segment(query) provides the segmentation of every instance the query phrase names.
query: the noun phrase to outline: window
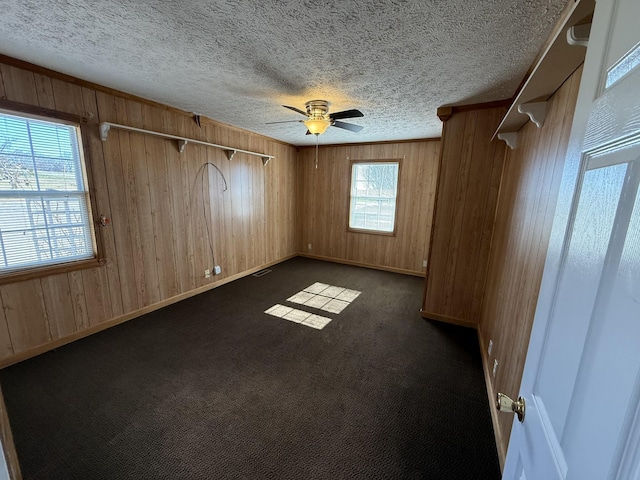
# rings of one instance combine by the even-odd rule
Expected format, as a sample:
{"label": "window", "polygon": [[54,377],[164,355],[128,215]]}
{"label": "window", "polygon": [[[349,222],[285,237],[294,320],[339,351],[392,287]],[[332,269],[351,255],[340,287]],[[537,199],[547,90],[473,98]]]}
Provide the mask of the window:
{"label": "window", "polygon": [[79,125],[58,121],[0,111],[0,275],[25,271],[29,269],[96,258],[96,248],[90,212],[90,207]]}
{"label": "window", "polygon": [[395,231],[397,188],[399,173],[399,161],[389,161],[361,162],[357,161],[352,163],[349,223],[349,228],[353,230],[360,230],[391,234]]}

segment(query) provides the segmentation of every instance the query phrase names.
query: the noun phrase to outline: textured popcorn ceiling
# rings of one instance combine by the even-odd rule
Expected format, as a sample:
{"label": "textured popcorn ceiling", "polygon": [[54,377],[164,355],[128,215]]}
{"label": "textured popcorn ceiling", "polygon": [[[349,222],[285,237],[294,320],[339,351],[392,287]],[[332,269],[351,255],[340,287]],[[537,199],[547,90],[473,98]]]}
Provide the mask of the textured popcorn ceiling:
{"label": "textured popcorn ceiling", "polygon": [[301,123],[265,125],[268,121],[297,120],[304,117],[279,106],[284,103],[304,110],[304,101],[324,98],[332,103],[331,111],[358,108],[366,115],[361,119],[348,120],[366,127],[359,135],[332,127],[319,138],[321,143],[348,143],[421,138],[441,136],[441,123],[436,115],[437,106],[491,101],[511,97],[549,33],[566,0],[317,0],[270,0],[255,2],[247,0],[143,0],[139,1],[115,0],[99,2],[84,0],[2,0],[0,18],[0,53],[183,109],[297,145],[316,143]]}

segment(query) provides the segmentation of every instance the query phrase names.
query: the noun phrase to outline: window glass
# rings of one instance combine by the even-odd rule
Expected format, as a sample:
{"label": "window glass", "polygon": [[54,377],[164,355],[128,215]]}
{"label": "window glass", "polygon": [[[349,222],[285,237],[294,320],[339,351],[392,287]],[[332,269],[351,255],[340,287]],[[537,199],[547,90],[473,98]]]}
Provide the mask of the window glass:
{"label": "window glass", "polygon": [[388,233],[394,232],[395,226],[397,188],[399,167],[399,162],[354,162],[352,165],[349,224],[349,228],[359,230],[367,230]]}
{"label": "window glass", "polygon": [[0,274],[23,270],[31,268],[93,258],[96,254],[91,221],[88,192],[80,138],[79,126],[63,123],[0,112]]}

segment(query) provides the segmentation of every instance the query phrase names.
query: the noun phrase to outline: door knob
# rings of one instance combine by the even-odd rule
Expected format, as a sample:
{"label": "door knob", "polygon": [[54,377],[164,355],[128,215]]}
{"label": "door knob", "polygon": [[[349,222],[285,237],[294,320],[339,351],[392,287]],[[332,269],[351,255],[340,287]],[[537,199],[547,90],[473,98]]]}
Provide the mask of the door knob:
{"label": "door knob", "polygon": [[515,401],[506,395],[502,393],[497,394],[496,406],[499,411],[504,412],[516,413],[519,421],[523,424],[525,417],[525,399],[521,396]]}

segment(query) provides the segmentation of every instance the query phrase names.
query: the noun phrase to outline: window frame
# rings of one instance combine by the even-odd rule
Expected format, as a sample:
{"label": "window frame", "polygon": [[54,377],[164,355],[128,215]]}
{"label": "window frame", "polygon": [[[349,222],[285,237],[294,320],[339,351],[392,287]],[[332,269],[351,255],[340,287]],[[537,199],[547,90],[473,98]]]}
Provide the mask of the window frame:
{"label": "window frame", "polygon": [[[398,218],[399,204],[401,195],[400,190],[402,167],[402,159],[399,158],[395,159],[355,160],[350,160],[349,173],[348,195],[347,210],[347,232],[366,234],[389,236],[396,236],[398,225]],[[359,228],[350,227],[351,214],[352,194],[354,167],[355,164],[377,164],[375,163],[390,164],[398,164],[398,171],[396,187],[395,205],[393,230],[389,232],[385,231]]]}
{"label": "window frame", "polygon": [[87,118],[81,116],[59,111],[3,99],[0,99],[0,111],[7,114],[51,122],[61,123],[77,127],[79,131],[78,139],[83,157],[81,164],[86,185],[88,200],[87,204],[90,233],[93,244],[94,256],[88,259],[70,261],[42,266],[30,267],[5,273],[0,273],[0,285],[22,281],[105,265],[104,244],[99,224],[96,218],[97,206],[94,191],[94,185],[92,177],[92,160],[89,146],[92,141],[92,136],[97,139],[97,123],[90,124]]}

